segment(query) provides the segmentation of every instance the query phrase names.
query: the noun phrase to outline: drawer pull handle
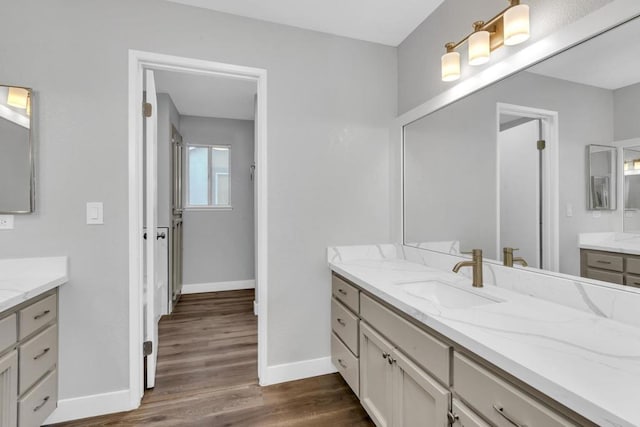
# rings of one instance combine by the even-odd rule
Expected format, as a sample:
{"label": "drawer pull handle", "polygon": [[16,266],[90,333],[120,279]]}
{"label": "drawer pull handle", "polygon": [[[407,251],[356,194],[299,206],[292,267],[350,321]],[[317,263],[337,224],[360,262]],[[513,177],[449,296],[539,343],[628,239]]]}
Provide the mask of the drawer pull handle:
{"label": "drawer pull handle", "polygon": [[608,265],[612,263],[611,261],[597,260],[596,262],[601,264],[605,264]]}
{"label": "drawer pull handle", "polygon": [[395,363],[396,362],[396,358],[395,360],[390,354],[389,357],[387,359],[388,363],[391,365]]}
{"label": "drawer pull handle", "polygon": [[338,292],[341,294],[346,296],[347,294],[347,292],[341,288],[340,289],[339,287]]}
{"label": "drawer pull handle", "polygon": [[43,317],[49,314],[50,312],[50,310],[46,310],[41,313],[37,315],[34,316],[34,320],[38,320]]}
{"label": "drawer pull handle", "polygon": [[499,414],[511,424],[516,427],[526,427],[526,425],[518,423],[504,411],[504,408],[493,405],[494,410]]}
{"label": "drawer pull handle", "polygon": [[338,359],[338,362],[342,368],[347,369],[347,365],[344,363],[342,359]]}
{"label": "drawer pull handle", "polygon": [[36,412],[46,405],[50,398],[50,396],[46,396],[43,400],[39,405],[35,407],[33,411]]}
{"label": "drawer pull handle", "polygon": [[37,360],[45,355],[50,351],[50,347],[47,347],[39,354],[33,357],[33,360]]}
{"label": "drawer pull handle", "polygon": [[342,327],[346,326],[346,324],[341,318],[337,318],[337,322],[342,326],[344,326]]}
{"label": "drawer pull handle", "polygon": [[385,359],[390,356],[388,353],[384,352],[382,354],[382,358]]}

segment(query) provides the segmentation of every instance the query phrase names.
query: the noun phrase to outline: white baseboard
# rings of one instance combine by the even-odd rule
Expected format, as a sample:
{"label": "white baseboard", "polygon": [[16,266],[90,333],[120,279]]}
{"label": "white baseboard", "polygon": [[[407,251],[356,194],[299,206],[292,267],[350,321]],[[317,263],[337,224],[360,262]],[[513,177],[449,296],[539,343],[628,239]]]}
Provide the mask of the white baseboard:
{"label": "white baseboard", "polygon": [[241,281],[215,282],[213,283],[185,284],[182,287],[182,294],[188,294],[201,293],[225,291],[247,289],[255,289],[255,280],[243,280]]}
{"label": "white baseboard", "polygon": [[131,400],[130,389],[118,391],[66,399],[62,399],[58,401],[58,406],[45,422],[46,425],[113,413],[128,411],[134,409],[131,405]]}
{"label": "white baseboard", "polygon": [[325,357],[321,358],[313,359],[297,362],[271,366],[267,366],[265,378],[260,378],[260,385],[265,386],[317,376],[333,373],[337,371],[332,362],[330,357]]}

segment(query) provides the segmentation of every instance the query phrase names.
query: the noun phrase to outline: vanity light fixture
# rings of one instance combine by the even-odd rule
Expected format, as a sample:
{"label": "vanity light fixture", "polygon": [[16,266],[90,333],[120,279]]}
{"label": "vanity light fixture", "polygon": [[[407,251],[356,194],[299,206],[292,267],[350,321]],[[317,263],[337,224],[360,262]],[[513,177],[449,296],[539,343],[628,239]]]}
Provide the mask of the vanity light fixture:
{"label": "vanity light fixture", "polygon": [[26,109],[28,104],[29,93],[28,93],[27,89],[22,88],[18,87],[9,87],[8,92],[7,101],[7,105],[17,108]]}
{"label": "vanity light fixture", "polygon": [[509,0],[509,6],[494,17],[487,21],[478,21],[473,24],[474,31],[455,44],[451,42],[445,45],[447,52],[441,57],[442,80],[446,82],[457,80],[460,76],[460,54],[455,50],[468,41],[468,63],[473,66],[484,64],[489,61],[491,52],[504,45],[512,46],[524,42],[529,38],[530,34],[529,5],[520,4],[520,0]]}

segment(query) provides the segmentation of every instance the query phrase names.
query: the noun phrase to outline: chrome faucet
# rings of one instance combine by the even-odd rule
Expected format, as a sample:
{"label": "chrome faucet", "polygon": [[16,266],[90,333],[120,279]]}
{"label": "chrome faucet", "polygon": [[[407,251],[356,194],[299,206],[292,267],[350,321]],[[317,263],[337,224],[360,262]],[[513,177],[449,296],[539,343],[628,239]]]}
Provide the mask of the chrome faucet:
{"label": "chrome faucet", "polygon": [[513,267],[514,263],[518,263],[525,267],[529,266],[524,258],[520,257],[514,257],[512,252],[519,250],[518,248],[505,247],[503,250],[503,265],[507,267]]}
{"label": "chrome faucet", "polygon": [[461,267],[472,267],[472,275],[473,279],[472,283],[473,287],[483,287],[483,278],[482,249],[473,249],[471,253],[472,255],[472,261],[462,261],[457,263],[453,268],[453,272],[458,273]]}

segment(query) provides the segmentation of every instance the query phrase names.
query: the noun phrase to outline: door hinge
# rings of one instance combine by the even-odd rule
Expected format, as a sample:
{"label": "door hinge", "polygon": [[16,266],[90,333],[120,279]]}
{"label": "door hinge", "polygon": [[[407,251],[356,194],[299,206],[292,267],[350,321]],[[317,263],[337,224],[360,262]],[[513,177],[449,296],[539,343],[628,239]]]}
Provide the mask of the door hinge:
{"label": "door hinge", "polygon": [[151,355],[153,350],[153,346],[151,341],[147,341],[143,342],[143,356],[146,356]]}
{"label": "door hinge", "polygon": [[152,104],[151,104],[147,102],[143,103],[143,116],[149,118],[147,117],[151,117],[152,113]]}
{"label": "door hinge", "polygon": [[546,147],[546,141],[544,140],[538,140],[537,143],[537,149],[540,150],[544,150]]}

